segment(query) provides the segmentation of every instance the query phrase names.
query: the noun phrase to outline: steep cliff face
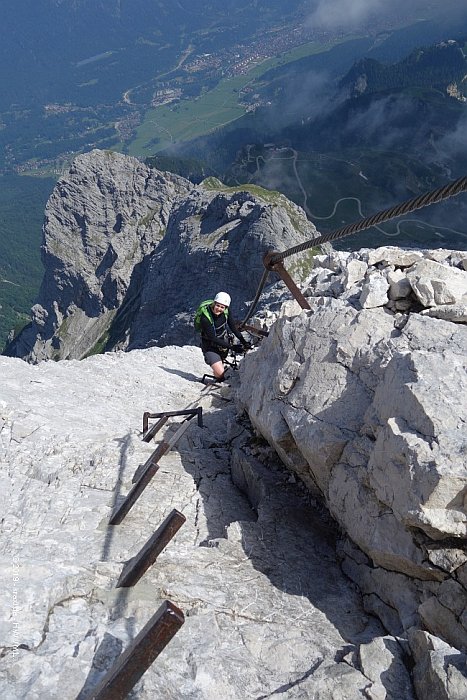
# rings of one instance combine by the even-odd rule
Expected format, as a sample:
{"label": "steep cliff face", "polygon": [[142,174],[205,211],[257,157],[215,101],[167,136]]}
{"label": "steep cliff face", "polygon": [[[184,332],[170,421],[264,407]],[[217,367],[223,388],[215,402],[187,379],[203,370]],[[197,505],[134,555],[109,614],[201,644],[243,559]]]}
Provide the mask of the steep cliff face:
{"label": "steep cliff face", "polygon": [[223,187],[219,181],[211,179],[197,187],[183,178],[148,168],[136,159],[109,152],[94,151],[76,159],[69,173],[58,182],[47,204],[44,226],[43,258],[45,271],[38,302],[32,309],[32,322],[7,348],[5,354],[36,362],[48,359],[80,359],[92,352],[121,348],[196,342],[191,319],[198,304],[223,288],[232,295],[237,313],[253,298],[263,272],[262,257],[271,248],[282,249],[317,236],[316,230],[299,207],[282,195],[256,187],[243,191]]}
{"label": "steep cliff face", "polygon": [[[453,251],[405,251],[393,248],[318,256],[306,291],[312,311],[301,311],[295,302],[286,304],[258,352],[247,355],[241,367],[238,401],[257,429],[315,494],[319,494],[347,537],[341,549],[344,570],[362,589],[367,610],[374,612],[394,635],[407,635],[415,656],[422,647],[429,652],[425,630],[463,652],[467,652],[467,473],[465,464],[467,409],[467,255]],[[427,682],[419,672],[419,698],[430,697]],[[463,697],[449,692],[446,674],[443,681],[445,690],[436,697]]]}
{"label": "steep cliff face", "polygon": [[136,296],[150,256],[164,234],[174,201],[190,191],[192,184],[183,178],[148,168],[137,159],[110,152],[93,151],[76,158],[68,174],[59,180],[47,204],[43,229],[42,257],[45,271],[38,302],[32,309],[32,322],[7,349],[7,353],[35,362],[45,359],[82,358],[100,339],[103,343],[117,311],[125,299]]}
{"label": "steep cliff face", "polygon": [[269,249],[281,250],[317,236],[315,227],[307,219],[303,211],[284,196],[255,187],[251,191],[223,188],[220,182],[212,179],[193,190],[174,207],[165,236],[152,256],[141,294],[141,305],[131,328],[130,349],[155,344],[180,344],[193,341],[193,312],[203,299],[211,298],[221,289],[229,292],[233,299],[233,310],[237,315],[245,310],[245,302],[253,300],[264,270],[262,258]]}

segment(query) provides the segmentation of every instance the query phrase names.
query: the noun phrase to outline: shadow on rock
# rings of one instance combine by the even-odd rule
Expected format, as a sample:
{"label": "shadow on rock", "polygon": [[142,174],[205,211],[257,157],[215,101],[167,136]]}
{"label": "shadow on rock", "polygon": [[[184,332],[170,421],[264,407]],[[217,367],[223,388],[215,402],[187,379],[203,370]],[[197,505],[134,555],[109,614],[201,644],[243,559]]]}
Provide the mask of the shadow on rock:
{"label": "shadow on rock", "polygon": [[243,443],[246,439],[243,429],[235,421],[235,408],[225,405],[225,409],[206,415],[204,429],[196,428],[190,433],[188,450],[185,443],[180,447],[180,455],[185,469],[193,476],[202,500],[207,532],[207,536],[201,537],[198,546],[216,546],[218,538],[227,538],[227,527],[236,521],[240,525],[243,549],[255,568],[267,576],[274,587],[290,595],[307,598],[314,607],[322,611],[339,632],[344,640],[353,644],[364,642],[384,633],[379,623],[364,612],[360,596],[355,587],[343,574],[336,558],[335,543],[338,536],[337,527],[322,507],[313,502],[309,494],[281,464],[273,452],[268,448],[271,460],[264,464],[249,454]]}
{"label": "shadow on rock", "polygon": [[202,378],[196,375],[184,372],[180,370],[177,370],[164,366],[159,367],[170,374],[173,374],[178,376],[189,381],[195,381],[200,382]]}
{"label": "shadow on rock", "polygon": [[112,667],[122,652],[123,645],[121,640],[106,632],[97,650],[96,650],[88,676],[82,689],[75,700],[85,700],[90,697],[92,691],[107,672],[110,667]]}

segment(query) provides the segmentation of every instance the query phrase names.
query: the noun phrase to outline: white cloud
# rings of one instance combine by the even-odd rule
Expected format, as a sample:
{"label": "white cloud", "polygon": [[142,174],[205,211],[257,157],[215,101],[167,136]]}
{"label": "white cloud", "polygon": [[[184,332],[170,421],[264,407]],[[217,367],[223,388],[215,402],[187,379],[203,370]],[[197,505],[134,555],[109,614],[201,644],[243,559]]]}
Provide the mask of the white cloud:
{"label": "white cloud", "polygon": [[372,101],[366,110],[353,113],[344,127],[345,132],[350,135],[354,134],[358,138],[360,134],[364,133],[368,141],[372,140],[379,150],[390,150],[400,144],[409,132],[408,127],[400,125],[405,123],[414,107],[404,96],[390,96]]}
{"label": "white cloud", "polygon": [[436,14],[442,11],[444,16],[465,13],[465,0],[432,0],[428,3],[424,0],[372,0],[310,0],[310,6],[311,10],[308,23],[311,27],[329,29],[337,28],[352,29],[363,26],[372,18],[385,16],[395,18],[403,16],[428,15]]}
{"label": "white cloud", "polygon": [[467,154],[467,114],[464,114],[453,131],[445,135],[437,144],[438,150],[448,158],[459,156],[465,157]]}
{"label": "white cloud", "polygon": [[314,10],[311,15],[310,20],[310,25],[328,28],[337,27],[353,27],[366,21],[372,14],[380,12],[383,7],[387,6],[387,2],[383,0],[317,0]]}

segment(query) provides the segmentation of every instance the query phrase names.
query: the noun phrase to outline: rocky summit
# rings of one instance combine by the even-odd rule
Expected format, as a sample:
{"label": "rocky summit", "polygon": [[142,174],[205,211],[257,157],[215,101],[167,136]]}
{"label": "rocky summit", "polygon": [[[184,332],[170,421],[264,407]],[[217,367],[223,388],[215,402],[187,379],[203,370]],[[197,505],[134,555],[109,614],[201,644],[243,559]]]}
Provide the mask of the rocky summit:
{"label": "rocky summit", "polygon": [[[59,186],[82,193],[81,208],[74,239],[60,252],[58,228],[53,263],[49,213],[66,204],[49,203],[45,226],[48,269],[31,325],[11,345],[12,357],[0,357],[0,398],[1,560],[0,694],[6,698],[87,699],[129,648],[160,605],[167,600],[184,612],[185,623],[130,692],[130,698],[259,699],[272,697],[329,700],[463,700],[467,695],[467,372],[467,253],[462,251],[405,249],[389,246],[352,252],[312,251],[288,264],[310,307],[301,309],[282,282],[270,280],[249,323],[268,334],[243,357],[224,385],[203,385],[199,380],[208,369],[192,333],[192,312],[200,300],[221,288],[231,293],[239,310],[252,303],[265,251],[314,239],[316,232],[300,210],[275,192],[228,189],[212,179],[197,187],[180,178],[148,170],[134,159],[92,152],[89,180],[82,159]],[[174,508],[186,522],[133,586],[121,588],[118,584]],[[172,412],[203,408],[203,425],[191,420],[181,438],[157,460],[158,469],[121,522],[112,521],[157,453],[178,436],[184,417]],[[127,168],[118,187],[134,200],[127,223],[115,216],[121,205],[106,174],[120,158]],[[150,443],[142,441],[142,415],[146,412],[171,414]],[[106,223],[91,247],[83,232],[105,202]],[[108,225],[133,232],[134,268],[128,248],[118,246]],[[103,260],[110,245],[117,254],[100,277],[86,256]],[[95,191],[95,211],[84,228],[80,217],[88,205],[85,190]],[[143,207],[144,184],[152,193],[152,206]],[[78,359],[107,346],[115,351]],[[141,242],[148,226],[153,236]]]}
{"label": "rocky summit", "polygon": [[151,254],[164,235],[172,205],[177,196],[186,194],[193,186],[190,182],[174,175],[152,170],[136,159],[115,153],[96,150],[76,158],[67,174],[58,181],[47,203],[43,227],[42,259],[44,267],[44,276],[37,303],[32,307],[31,322],[10,345],[6,353],[33,361],[82,357],[99,343],[104,347],[103,339],[121,305],[134,288],[139,288]]}
{"label": "rocky summit", "polygon": [[237,313],[243,313],[254,296],[264,270],[261,258],[271,249],[280,250],[313,238],[318,234],[301,209],[279,193],[257,187],[227,188],[213,177],[196,186],[180,177],[148,167],[136,159],[115,153],[95,150],[76,159],[68,173],[59,180],[47,204],[43,229],[42,257],[45,270],[38,300],[32,309],[31,322],[7,347],[5,354],[36,362],[49,359],[79,359],[99,351],[196,342],[193,332],[192,316],[200,302],[215,295],[219,289],[228,288],[234,299]]}

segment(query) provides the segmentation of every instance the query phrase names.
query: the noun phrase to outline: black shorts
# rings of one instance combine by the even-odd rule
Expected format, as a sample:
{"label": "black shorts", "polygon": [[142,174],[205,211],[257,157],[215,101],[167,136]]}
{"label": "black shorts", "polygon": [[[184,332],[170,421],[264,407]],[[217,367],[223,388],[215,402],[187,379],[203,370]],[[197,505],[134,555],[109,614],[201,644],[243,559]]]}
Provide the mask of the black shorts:
{"label": "black shorts", "polygon": [[227,349],[224,353],[220,354],[220,352],[208,351],[204,352],[204,359],[206,363],[210,366],[220,361],[224,361],[228,353]]}

